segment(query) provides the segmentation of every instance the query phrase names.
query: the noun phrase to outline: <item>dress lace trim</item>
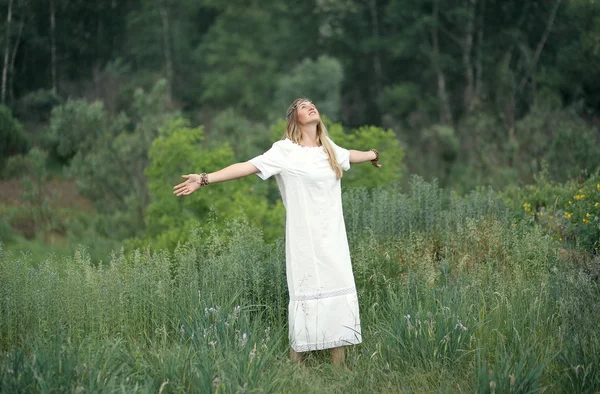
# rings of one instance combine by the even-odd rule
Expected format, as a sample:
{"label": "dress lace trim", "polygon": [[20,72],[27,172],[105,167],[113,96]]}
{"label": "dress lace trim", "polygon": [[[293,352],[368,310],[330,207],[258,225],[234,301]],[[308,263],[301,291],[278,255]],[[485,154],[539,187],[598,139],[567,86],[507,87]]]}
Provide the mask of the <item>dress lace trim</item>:
{"label": "dress lace trim", "polygon": [[340,289],[328,292],[323,292],[310,294],[298,295],[294,295],[290,296],[290,301],[302,301],[320,299],[324,298],[328,298],[337,296],[351,294],[356,292],[356,289],[353,287],[350,288]]}
{"label": "dress lace trim", "polygon": [[358,335],[356,338],[350,339],[345,340],[345,339],[333,341],[325,342],[318,343],[314,344],[298,345],[292,346],[293,350],[297,352],[304,352],[309,351],[320,350],[344,346],[360,344],[362,340]]}

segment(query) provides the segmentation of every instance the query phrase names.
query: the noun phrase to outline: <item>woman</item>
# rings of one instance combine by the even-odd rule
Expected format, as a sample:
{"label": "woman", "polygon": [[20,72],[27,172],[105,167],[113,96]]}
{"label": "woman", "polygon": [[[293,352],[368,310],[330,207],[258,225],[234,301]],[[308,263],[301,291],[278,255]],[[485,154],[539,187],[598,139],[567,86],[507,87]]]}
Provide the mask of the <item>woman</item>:
{"label": "woman", "polygon": [[342,211],[340,178],[343,170],[348,170],[351,164],[369,161],[379,168],[377,150],[366,151],[346,150],[336,145],[329,137],[317,109],[308,99],[301,98],[295,100],[287,111],[287,126],[283,139],[274,143],[271,149],[247,162],[234,164],[216,172],[184,175],[186,181],[174,187],[176,196],[189,195],[203,186],[256,174],[263,180],[275,175],[286,210],[286,273],[290,297],[289,310],[290,359],[302,362],[302,353],[311,350],[331,349],[332,363],[337,366],[344,363],[344,345],[361,343],[361,334],[358,303]]}

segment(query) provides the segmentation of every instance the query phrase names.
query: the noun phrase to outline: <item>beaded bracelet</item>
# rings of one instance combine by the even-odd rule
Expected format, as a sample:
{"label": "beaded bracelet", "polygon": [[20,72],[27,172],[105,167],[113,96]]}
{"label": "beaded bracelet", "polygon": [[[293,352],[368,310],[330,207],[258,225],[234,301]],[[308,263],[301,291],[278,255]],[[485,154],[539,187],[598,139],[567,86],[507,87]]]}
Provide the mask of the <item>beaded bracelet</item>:
{"label": "beaded bracelet", "polygon": [[370,150],[376,154],[376,158],[372,160],[371,161],[372,165],[376,167],[377,167],[379,158],[379,153],[376,149],[372,149]]}
{"label": "beaded bracelet", "polygon": [[209,183],[208,179],[208,175],[205,173],[201,173],[200,176],[200,181],[195,181],[201,186],[199,187],[207,186]]}

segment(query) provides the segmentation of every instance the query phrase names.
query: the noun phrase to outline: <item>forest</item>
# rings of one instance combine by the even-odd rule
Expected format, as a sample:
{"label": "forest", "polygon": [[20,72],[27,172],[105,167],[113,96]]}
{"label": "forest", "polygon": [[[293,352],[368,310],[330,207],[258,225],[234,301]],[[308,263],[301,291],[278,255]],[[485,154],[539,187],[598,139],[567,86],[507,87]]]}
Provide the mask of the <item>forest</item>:
{"label": "forest", "polygon": [[[594,0],[313,0],[296,3],[282,0],[0,0],[0,392],[416,392],[600,392],[600,317],[600,3]],[[307,97],[318,107],[333,141],[348,149],[380,151],[381,170],[367,164],[354,165],[342,178],[344,210],[366,341],[348,351],[348,370],[336,371],[319,352],[309,357],[303,369],[286,360],[285,212],[276,183],[253,176],[207,187],[182,199],[172,195],[183,174],[213,172],[236,162],[244,162],[266,151],[284,133],[286,109],[298,97]]]}

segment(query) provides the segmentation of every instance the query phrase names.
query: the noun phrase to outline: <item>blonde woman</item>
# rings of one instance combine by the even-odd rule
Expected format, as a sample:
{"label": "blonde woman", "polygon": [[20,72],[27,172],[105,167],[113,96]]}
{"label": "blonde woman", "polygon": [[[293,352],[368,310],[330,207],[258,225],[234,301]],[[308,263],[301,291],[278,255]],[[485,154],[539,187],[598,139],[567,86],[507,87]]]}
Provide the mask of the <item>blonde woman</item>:
{"label": "blonde woman", "polygon": [[174,187],[174,194],[178,196],[188,195],[202,187],[214,183],[232,180],[256,173],[262,180],[275,176],[286,210],[286,271],[289,294],[289,323],[290,357],[293,361],[302,362],[302,353],[315,350],[331,349],[332,363],[337,366],[344,364],[344,346],[362,343],[358,302],[342,210],[340,178],[343,170],[348,170],[351,164],[371,161],[374,166],[379,167],[377,150],[365,151],[347,150],[336,145],[329,137],[316,107],[308,99],[298,98],[289,106],[286,117],[287,125],[283,139],[274,143],[271,149],[247,162],[234,164],[216,172],[184,175],[186,181]]}

